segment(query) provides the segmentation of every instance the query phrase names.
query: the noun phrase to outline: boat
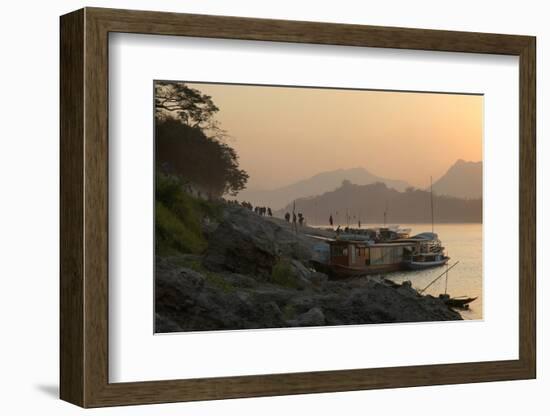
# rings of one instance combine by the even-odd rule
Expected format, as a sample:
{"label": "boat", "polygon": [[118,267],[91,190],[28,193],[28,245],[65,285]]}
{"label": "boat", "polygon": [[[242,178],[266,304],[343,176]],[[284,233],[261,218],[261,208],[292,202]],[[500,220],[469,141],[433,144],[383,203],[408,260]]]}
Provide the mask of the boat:
{"label": "boat", "polygon": [[388,243],[409,243],[411,244],[410,248],[406,251],[406,255],[404,258],[404,265],[406,269],[413,270],[422,270],[445,265],[451,258],[445,254],[445,249],[442,245],[437,234],[433,232],[424,232],[409,238],[394,240]]}
{"label": "boat", "polygon": [[449,261],[449,257],[444,255],[431,253],[429,254],[420,254],[415,256],[411,259],[405,262],[406,267],[411,270],[422,270],[430,268],[437,267],[445,265]]}
{"label": "boat", "polygon": [[398,226],[390,226],[386,227],[382,227],[378,229],[378,239],[377,241],[381,242],[385,242],[409,238],[410,233],[411,229],[404,229]]}
{"label": "boat", "polygon": [[418,270],[445,265],[450,259],[445,253],[438,236],[434,231],[433,208],[433,191],[432,194],[431,212],[432,222],[432,232],[426,232],[410,237],[410,229],[405,229],[398,226],[386,226],[387,207],[384,213],[384,227],[377,228],[357,229],[345,228],[342,233],[339,226],[336,232],[336,239],[329,241],[329,258],[327,263],[312,261],[312,265],[317,271],[328,273],[331,278],[339,278],[356,277],[365,275],[386,273],[403,270]]}
{"label": "boat", "polygon": [[435,267],[439,267],[447,264],[450,258],[445,254],[445,250],[441,243],[438,236],[434,231],[434,220],[433,197],[432,179],[430,176],[430,192],[431,220],[432,228],[431,232],[425,232],[412,237],[411,239],[419,242],[409,254],[408,258],[405,261],[405,266],[411,270],[423,270]]}
{"label": "boat", "polygon": [[368,240],[344,238],[328,241],[329,247],[329,256],[328,263],[323,263],[314,261],[310,263],[317,271],[328,273],[331,278],[341,278],[356,277],[375,274],[383,274],[404,269],[404,260],[407,255],[414,247],[419,242],[415,241],[398,243],[397,242],[387,243],[374,243]]}
{"label": "boat", "polygon": [[464,309],[468,309],[469,308],[469,304],[476,300],[478,298],[476,297],[471,297],[463,296],[451,298],[448,294],[440,294],[439,297],[441,299],[445,302],[445,304],[451,307]]}
{"label": "boat", "polygon": [[446,264],[449,259],[446,255],[437,234],[427,232],[408,238],[391,240],[384,242],[376,242],[365,236],[344,235],[332,240],[325,240],[329,246],[328,253],[328,258],[326,262],[316,261],[311,262],[312,267],[319,272],[327,273],[332,278],[345,278],[376,274],[382,274],[404,270],[419,270]]}

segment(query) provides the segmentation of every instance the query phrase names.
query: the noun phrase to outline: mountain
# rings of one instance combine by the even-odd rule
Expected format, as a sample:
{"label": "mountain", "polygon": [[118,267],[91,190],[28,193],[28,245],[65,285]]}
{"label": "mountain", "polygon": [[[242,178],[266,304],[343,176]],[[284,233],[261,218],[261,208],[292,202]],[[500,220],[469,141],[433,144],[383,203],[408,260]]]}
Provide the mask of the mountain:
{"label": "mountain", "polygon": [[342,169],[320,173],[314,176],[277,189],[269,190],[244,190],[237,196],[241,200],[245,200],[250,202],[254,205],[268,206],[275,210],[282,208],[296,199],[318,195],[334,190],[340,186],[345,179],[354,184],[363,185],[380,182],[399,191],[405,190],[410,185],[403,181],[390,179],[379,177],[362,168],[352,168],[350,169]]}
{"label": "mountain", "polygon": [[474,199],[482,197],[482,189],[483,175],[482,162],[470,162],[459,159],[442,177],[433,184],[433,190],[434,194],[451,196],[459,198],[465,198]]}
{"label": "mountain", "polygon": [[[363,224],[384,224],[384,212],[386,212],[386,219],[388,224],[411,223],[431,223],[430,191],[409,188],[404,192],[400,192],[381,183],[366,185],[356,185],[345,181],[338,189],[313,197],[296,199],[296,211],[304,215],[308,224],[313,225],[326,225],[331,214],[335,223],[343,226],[347,225],[349,217],[349,224],[355,226],[360,219]],[[448,196],[434,195],[434,222],[439,223],[459,223],[463,222],[480,223],[482,219],[482,199],[462,199]],[[283,217],[285,212],[292,212],[293,204],[289,204],[283,209],[275,212],[276,217]]]}

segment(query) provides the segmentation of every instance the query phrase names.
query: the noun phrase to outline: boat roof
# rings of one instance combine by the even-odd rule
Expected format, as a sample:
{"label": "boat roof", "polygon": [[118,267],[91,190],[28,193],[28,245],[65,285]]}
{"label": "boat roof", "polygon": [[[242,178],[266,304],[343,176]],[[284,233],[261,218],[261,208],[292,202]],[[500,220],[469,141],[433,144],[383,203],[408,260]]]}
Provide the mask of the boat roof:
{"label": "boat roof", "polygon": [[438,234],[431,232],[424,232],[411,237],[411,239],[419,239],[430,240],[434,240],[438,239]]}
{"label": "boat roof", "polygon": [[370,248],[383,247],[407,246],[411,246],[417,243],[417,240],[410,241],[402,240],[395,240],[394,244],[393,242],[375,243],[369,243],[369,241],[363,240],[355,240],[346,239],[342,240],[336,240],[328,241],[329,244],[336,244],[347,245],[352,244],[365,246]]}
{"label": "boat roof", "polygon": [[434,241],[439,240],[437,233],[425,232],[405,239],[401,239],[391,240],[397,243],[408,242],[415,242],[417,243],[426,241]]}

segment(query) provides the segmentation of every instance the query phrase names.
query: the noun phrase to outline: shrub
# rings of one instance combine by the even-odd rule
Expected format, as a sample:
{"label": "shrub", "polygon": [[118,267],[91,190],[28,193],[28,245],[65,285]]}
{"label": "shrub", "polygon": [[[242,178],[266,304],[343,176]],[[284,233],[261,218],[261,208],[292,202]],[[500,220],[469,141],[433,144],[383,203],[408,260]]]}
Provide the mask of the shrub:
{"label": "shrub", "polygon": [[271,282],[281,286],[292,288],[297,288],[298,284],[297,279],[291,267],[289,259],[281,259],[273,266],[271,274]]}
{"label": "shrub", "polygon": [[296,313],[296,308],[292,305],[290,304],[286,304],[288,305],[285,305],[282,311],[282,313],[283,319],[287,321],[295,319],[297,312]]}
{"label": "shrub", "polygon": [[200,233],[193,229],[194,227],[190,227],[183,221],[174,212],[169,209],[161,202],[156,202],[155,222],[156,232],[156,236],[155,240],[157,254],[161,255],[174,254],[174,252],[189,253],[198,254],[204,251],[207,245],[205,240]]}
{"label": "shrub", "polygon": [[175,175],[170,175],[157,171],[155,195],[156,201],[155,223],[156,237],[155,241],[157,253],[161,255],[174,254],[178,252],[182,253],[201,254],[208,246],[202,232],[201,222],[206,216],[215,220],[220,220],[222,215],[222,208],[220,203],[208,201],[193,197],[183,190],[183,181]]}

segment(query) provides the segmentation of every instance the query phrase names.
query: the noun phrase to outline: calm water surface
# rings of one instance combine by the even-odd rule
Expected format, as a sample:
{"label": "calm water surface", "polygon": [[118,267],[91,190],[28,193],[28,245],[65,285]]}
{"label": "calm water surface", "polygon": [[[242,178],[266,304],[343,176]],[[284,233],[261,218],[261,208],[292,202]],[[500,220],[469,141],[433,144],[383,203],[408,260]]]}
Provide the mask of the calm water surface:
{"label": "calm water surface", "polygon": [[[482,224],[435,224],[434,229],[450,257],[449,266],[459,261],[457,265],[449,271],[447,289],[449,294],[453,297],[466,295],[470,297],[479,297],[476,301],[470,304],[470,310],[460,311],[464,319],[482,319],[482,307],[483,303],[482,290],[483,285],[482,272]],[[418,289],[424,289],[432,280],[445,271],[445,266],[422,271],[412,271],[391,273],[387,277],[396,282],[410,280],[413,286]],[[445,291],[445,276],[444,276],[427,289],[425,293],[437,296]],[[411,228],[411,236],[426,231],[431,231],[431,224],[401,224],[401,228]]]}

